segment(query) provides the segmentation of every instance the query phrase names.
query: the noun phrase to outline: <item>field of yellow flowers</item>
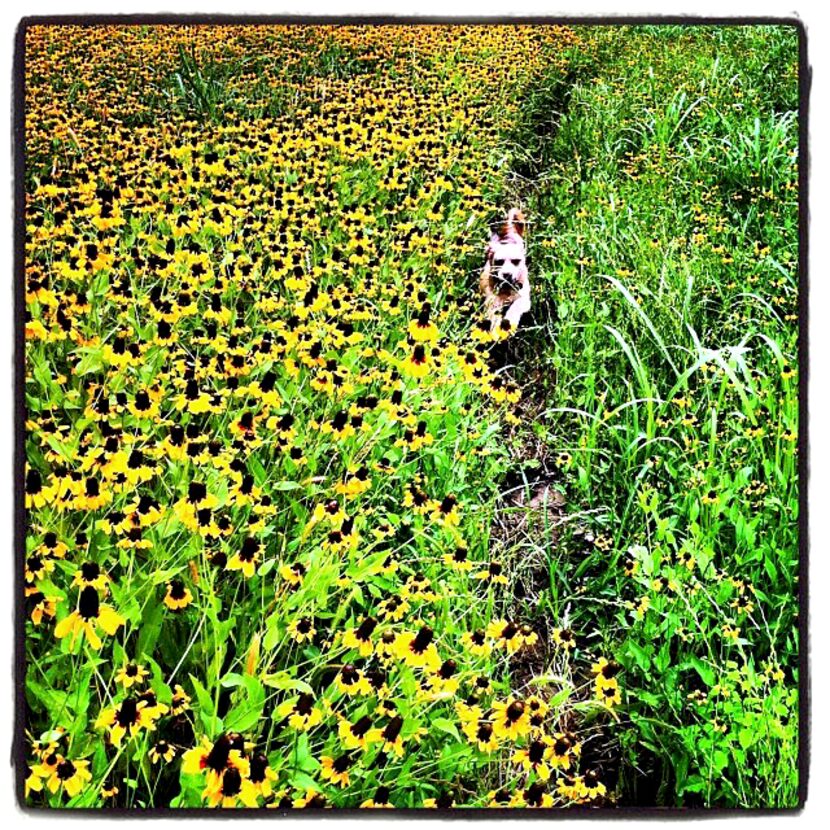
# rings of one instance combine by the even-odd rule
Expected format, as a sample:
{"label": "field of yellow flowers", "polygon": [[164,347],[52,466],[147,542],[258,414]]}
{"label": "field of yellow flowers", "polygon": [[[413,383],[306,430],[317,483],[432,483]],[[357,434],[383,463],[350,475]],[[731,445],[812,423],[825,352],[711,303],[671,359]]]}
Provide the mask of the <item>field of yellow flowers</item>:
{"label": "field of yellow flowers", "polygon": [[[21,777],[26,805],[42,807],[193,808],[437,807],[792,806],[798,786],[797,508],[797,37],[783,27],[687,36],[682,30],[543,26],[33,25],[25,34],[25,451],[25,730]],[[527,209],[536,306],[527,329],[490,331],[476,289],[490,227],[515,203]],[[783,82],[745,53],[749,37],[756,52],[777,47]],[[677,204],[666,211],[666,181]]]}

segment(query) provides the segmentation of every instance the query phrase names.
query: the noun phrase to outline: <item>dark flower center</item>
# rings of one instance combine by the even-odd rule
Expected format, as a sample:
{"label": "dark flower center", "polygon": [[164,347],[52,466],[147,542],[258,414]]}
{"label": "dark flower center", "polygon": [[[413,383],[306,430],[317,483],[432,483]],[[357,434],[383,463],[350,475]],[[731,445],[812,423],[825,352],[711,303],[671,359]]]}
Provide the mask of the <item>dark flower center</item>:
{"label": "dark flower center", "polygon": [[434,635],[432,629],[427,626],[423,626],[411,643],[410,648],[412,652],[419,654],[425,651],[432,641]]}
{"label": "dark flower center", "polygon": [[182,600],[186,596],[184,584],[181,580],[175,579],[169,584],[170,598],[177,600]]}
{"label": "dark flower center", "polygon": [[223,735],[216,739],[216,742],[205,760],[205,765],[216,772],[220,772],[227,767],[229,755],[231,748],[230,743],[227,737]]}
{"label": "dark flower center", "polygon": [[376,620],[371,617],[367,617],[356,630],[355,635],[359,640],[368,641],[377,624]]}
{"label": "dark flower center", "polygon": [[298,714],[307,715],[312,711],[313,703],[313,697],[307,693],[302,693],[299,698],[295,706],[295,709]]}
{"label": "dark flower center", "polygon": [[207,494],[206,486],[202,483],[196,482],[191,482],[188,489],[188,500],[194,503],[198,503],[204,500]]}
{"label": "dark flower center", "polygon": [[332,769],[339,774],[345,773],[351,767],[351,758],[347,755],[342,755],[335,760],[332,765]]}
{"label": "dark flower center", "polygon": [[85,620],[98,619],[100,607],[100,602],[96,589],[88,585],[81,591],[79,603],[79,614]]}
{"label": "dark flower center", "polygon": [[235,767],[226,769],[223,777],[222,794],[226,797],[231,797],[236,795],[240,792],[242,782],[241,773]]}
{"label": "dark flower center", "polygon": [[117,713],[116,718],[118,724],[125,728],[136,723],[138,719],[138,712],[136,699],[131,698],[126,698],[122,703]]}
{"label": "dark flower center", "polygon": [[252,783],[260,783],[265,779],[268,762],[266,756],[259,752],[250,759],[250,772],[249,777]]}
{"label": "dark flower center", "polygon": [[442,679],[448,679],[454,675],[458,666],[455,660],[447,659],[440,668],[439,674]]}
{"label": "dark flower center", "polygon": [[538,764],[543,760],[545,749],[545,745],[540,741],[534,741],[530,746],[528,750],[528,757],[532,764]]}
{"label": "dark flower center", "polygon": [[371,720],[369,716],[363,716],[351,727],[351,731],[354,736],[358,738],[364,737],[371,727]]}
{"label": "dark flower center", "polygon": [[71,779],[76,773],[76,767],[70,760],[66,759],[59,763],[56,770],[57,777],[61,780],[64,781]]}
{"label": "dark flower center", "polygon": [[397,739],[401,731],[404,722],[400,716],[395,716],[384,729],[382,734],[385,741],[392,743]]}
{"label": "dark flower center", "polygon": [[476,732],[476,736],[479,741],[486,742],[492,737],[493,728],[491,724],[487,722],[480,722]]}

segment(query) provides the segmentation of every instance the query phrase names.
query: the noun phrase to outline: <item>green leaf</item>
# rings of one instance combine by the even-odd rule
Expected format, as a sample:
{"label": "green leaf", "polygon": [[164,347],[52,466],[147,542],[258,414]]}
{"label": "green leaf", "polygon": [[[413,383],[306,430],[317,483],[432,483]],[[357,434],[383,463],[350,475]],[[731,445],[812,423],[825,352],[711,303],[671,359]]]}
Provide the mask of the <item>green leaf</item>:
{"label": "green leaf", "polygon": [[104,367],[103,354],[103,349],[100,347],[80,347],[75,353],[82,355],[74,369],[74,375],[81,376],[99,371]]}
{"label": "green leaf", "polygon": [[165,610],[163,605],[151,598],[143,610],[138,638],[137,651],[138,655],[152,655],[159,637],[163,623]]}
{"label": "green leaf", "polygon": [[572,688],[563,688],[554,695],[553,695],[549,701],[549,706],[554,709],[564,705],[570,697],[572,693]]}
{"label": "green leaf", "polygon": [[313,773],[319,769],[320,764],[313,756],[310,749],[308,735],[302,732],[297,741],[296,750],[296,756],[297,766],[302,770],[306,772]]}
{"label": "green leaf", "polygon": [[43,704],[52,717],[56,717],[66,708],[67,692],[55,689],[51,689],[44,686],[29,677],[26,682],[26,687],[34,696],[37,700]]}
{"label": "green leaf", "polygon": [[738,736],[741,747],[746,750],[755,743],[756,737],[754,730],[747,728],[742,728],[739,733]]}
{"label": "green leaf", "polygon": [[273,490],[280,491],[288,491],[301,488],[302,486],[299,482],[291,481],[280,481],[269,484],[268,487]]}
{"label": "green leaf", "polygon": [[291,677],[285,670],[274,674],[266,675],[262,677],[262,683],[269,687],[283,691],[287,690],[300,692],[310,694],[314,694],[312,687],[304,681]]}
{"label": "green leaf", "polygon": [[189,674],[199,705],[201,719],[210,737],[216,734],[221,728],[221,721],[216,715],[213,700],[209,693],[197,678],[193,674]]}
{"label": "green leaf", "polygon": [[718,773],[722,771],[729,763],[729,756],[722,750],[715,750],[712,756],[711,762],[714,771]]}
{"label": "green leaf", "polygon": [[709,665],[696,656],[691,656],[690,661],[703,681],[710,687],[714,685],[715,681],[715,672]]}
{"label": "green leaf", "polygon": [[461,743],[462,739],[455,724],[447,718],[439,717],[431,721],[431,725],[443,732],[450,735]]}
{"label": "green leaf", "polygon": [[[263,685],[256,677],[249,675],[243,675],[240,680],[245,692],[244,699],[233,706],[224,719],[224,729],[242,732],[250,730],[258,723],[261,718],[265,700],[265,691]],[[225,680],[221,684],[227,685]]]}
{"label": "green leaf", "polygon": [[651,647],[646,648],[642,647],[632,639],[628,641],[628,649],[633,656],[637,664],[642,671],[648,675],[648,671],[651,661]]}

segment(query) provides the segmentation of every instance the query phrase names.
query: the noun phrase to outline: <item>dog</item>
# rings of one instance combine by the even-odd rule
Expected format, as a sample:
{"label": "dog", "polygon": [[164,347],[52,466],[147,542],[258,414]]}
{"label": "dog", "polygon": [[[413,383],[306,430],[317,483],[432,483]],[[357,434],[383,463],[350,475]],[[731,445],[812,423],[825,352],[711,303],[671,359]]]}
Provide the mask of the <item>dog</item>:
{"label": "dog", "polygon": [[522,317],[531,307],[531,289],[526,260],[524,237],[526,222],[523,212],[513,207],[493,234],[487,247],[485,264],[480,277],[480,288],[485,300],[485,313],[491,324],[491,332],[507,321],[511,330],[516,330]]}

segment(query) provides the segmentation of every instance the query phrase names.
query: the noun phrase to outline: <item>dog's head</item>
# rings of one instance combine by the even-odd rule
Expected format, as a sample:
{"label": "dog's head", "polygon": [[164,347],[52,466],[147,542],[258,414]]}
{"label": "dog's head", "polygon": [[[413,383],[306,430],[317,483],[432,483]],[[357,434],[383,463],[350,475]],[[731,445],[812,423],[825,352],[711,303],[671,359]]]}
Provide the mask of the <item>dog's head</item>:
{"label": "dog's head", "polygon": [[518,290],[527,275],[524,246],[520,242],[510,241],[501,241],[489,247],[488,260],[490,267],[490,276],[494,287],[500,294]]}

